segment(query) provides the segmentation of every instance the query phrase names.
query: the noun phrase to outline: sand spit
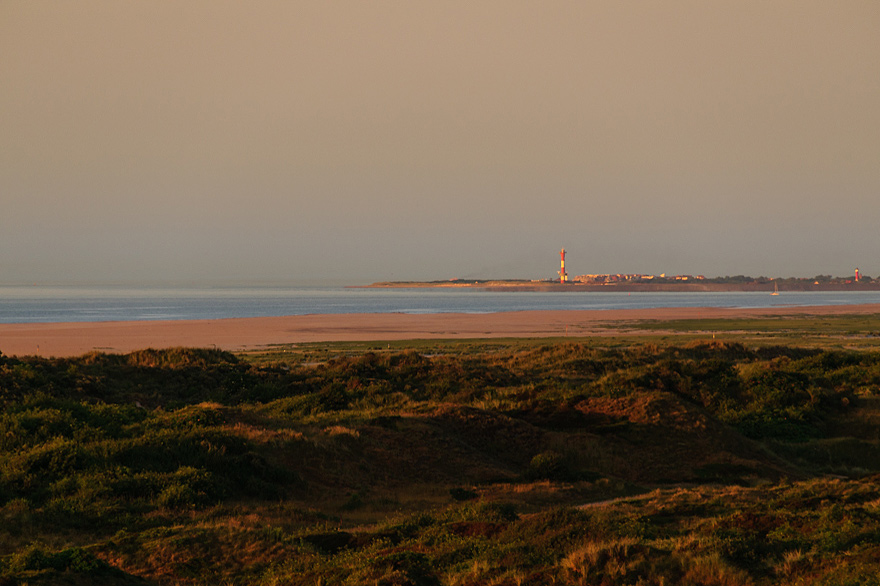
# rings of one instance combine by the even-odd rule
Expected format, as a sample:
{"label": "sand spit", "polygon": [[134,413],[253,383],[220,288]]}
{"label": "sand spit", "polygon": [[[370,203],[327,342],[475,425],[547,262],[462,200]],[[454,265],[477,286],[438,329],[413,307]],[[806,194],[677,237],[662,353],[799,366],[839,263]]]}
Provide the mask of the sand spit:
{"label": "sand spit", "polygon": [[515,337],[543,337],[597,335],[609,335],[609,325],[625,326],[628,321],[657,320],[874,314],[880,312],[880,304],[741,309],[729,308],[664,308],[617,310],[526,311],[483,314],[448,313],[444,314],[337,314],[205,320],[102,322],[34,324],[0,324],[0,352],[8,356],[36,355],[61,357],[79,355],[93,350],[120,353],[151,347],[160,348],[179,346],[220,348],[233,351],[265,347],[270,345],[309,342]]}

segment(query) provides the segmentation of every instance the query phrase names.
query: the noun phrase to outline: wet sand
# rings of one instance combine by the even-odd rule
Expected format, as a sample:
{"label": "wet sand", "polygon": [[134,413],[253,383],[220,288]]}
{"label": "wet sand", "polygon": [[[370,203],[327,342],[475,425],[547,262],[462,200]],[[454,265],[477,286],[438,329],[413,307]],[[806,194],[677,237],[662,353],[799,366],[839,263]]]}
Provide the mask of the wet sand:
{"label": "wet sand", "polygon": [[62,357],[79,355],[93,350],[122,353],[145,348],[187,347],[213,347],[233,351],[264,348],[272,345],[309,342],[514,337],[541,337],[603,335],[614,334],[616,328],[626,328],[628,322],[651,320],[874,314],[880,313],[880,304],[744,309],[720,308],[665,308],[618,310],[531,311],[478,314],[338,314],[207,320],[104,322],[35,324],[0,324],[0,352],[8,356],[38,355]]}

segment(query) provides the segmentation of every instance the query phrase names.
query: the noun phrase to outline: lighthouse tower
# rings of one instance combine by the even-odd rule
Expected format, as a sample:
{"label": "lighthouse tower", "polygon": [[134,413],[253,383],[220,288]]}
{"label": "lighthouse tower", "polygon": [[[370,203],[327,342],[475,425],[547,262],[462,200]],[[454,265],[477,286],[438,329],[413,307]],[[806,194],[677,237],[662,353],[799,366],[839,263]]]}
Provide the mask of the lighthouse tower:
{"label": "lighthouse tower", "polygon": [[855,270],[855,282],[859,282],[860,280],[860,275],[859,270],[857,267]]}
{"label": "lighthouse tower", "polygon": [[565,270],[565,249],[563,248],[560,253],[561,257],[561,267],[559,272],[560,278],[560,283],[567,283],[568,279],[568,276]]}

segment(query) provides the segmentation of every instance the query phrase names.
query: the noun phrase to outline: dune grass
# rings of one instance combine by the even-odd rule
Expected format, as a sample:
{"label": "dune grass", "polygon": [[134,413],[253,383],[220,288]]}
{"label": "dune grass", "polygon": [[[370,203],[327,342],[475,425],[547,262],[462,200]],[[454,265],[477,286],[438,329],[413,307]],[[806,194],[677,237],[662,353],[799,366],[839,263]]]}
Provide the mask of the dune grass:
{"label": "dune grass", "polygon": [[89,354],[75,359],[0,358],[0,583],[13,584],[561,584],[862,584],[880,573],[880,352],[823,347],[680,338],[670,343],[653,336],[634,344],[626,339],[487,341],[303,345],[244,355],[197,349],[150,350],[124,355]]}

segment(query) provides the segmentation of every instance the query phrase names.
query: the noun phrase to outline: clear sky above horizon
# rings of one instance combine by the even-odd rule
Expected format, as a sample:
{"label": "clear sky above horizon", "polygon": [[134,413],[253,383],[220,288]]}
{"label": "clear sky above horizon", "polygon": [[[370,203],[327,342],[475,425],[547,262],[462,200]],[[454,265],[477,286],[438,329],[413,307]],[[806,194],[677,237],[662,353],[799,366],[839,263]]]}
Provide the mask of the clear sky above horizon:
{"label": "clear sky above horizon", "polygon": [[625,272],[786,277],[880,272],[880,10],[877,0],[834,2],[799,0],[593,2],[449,1],[437,2],[213,1],[53,2],[6,0],[0,3],[0,283],[334,283],[461,278],[548,278],[556,275],[559,248],[566,247],[569,274]]}

